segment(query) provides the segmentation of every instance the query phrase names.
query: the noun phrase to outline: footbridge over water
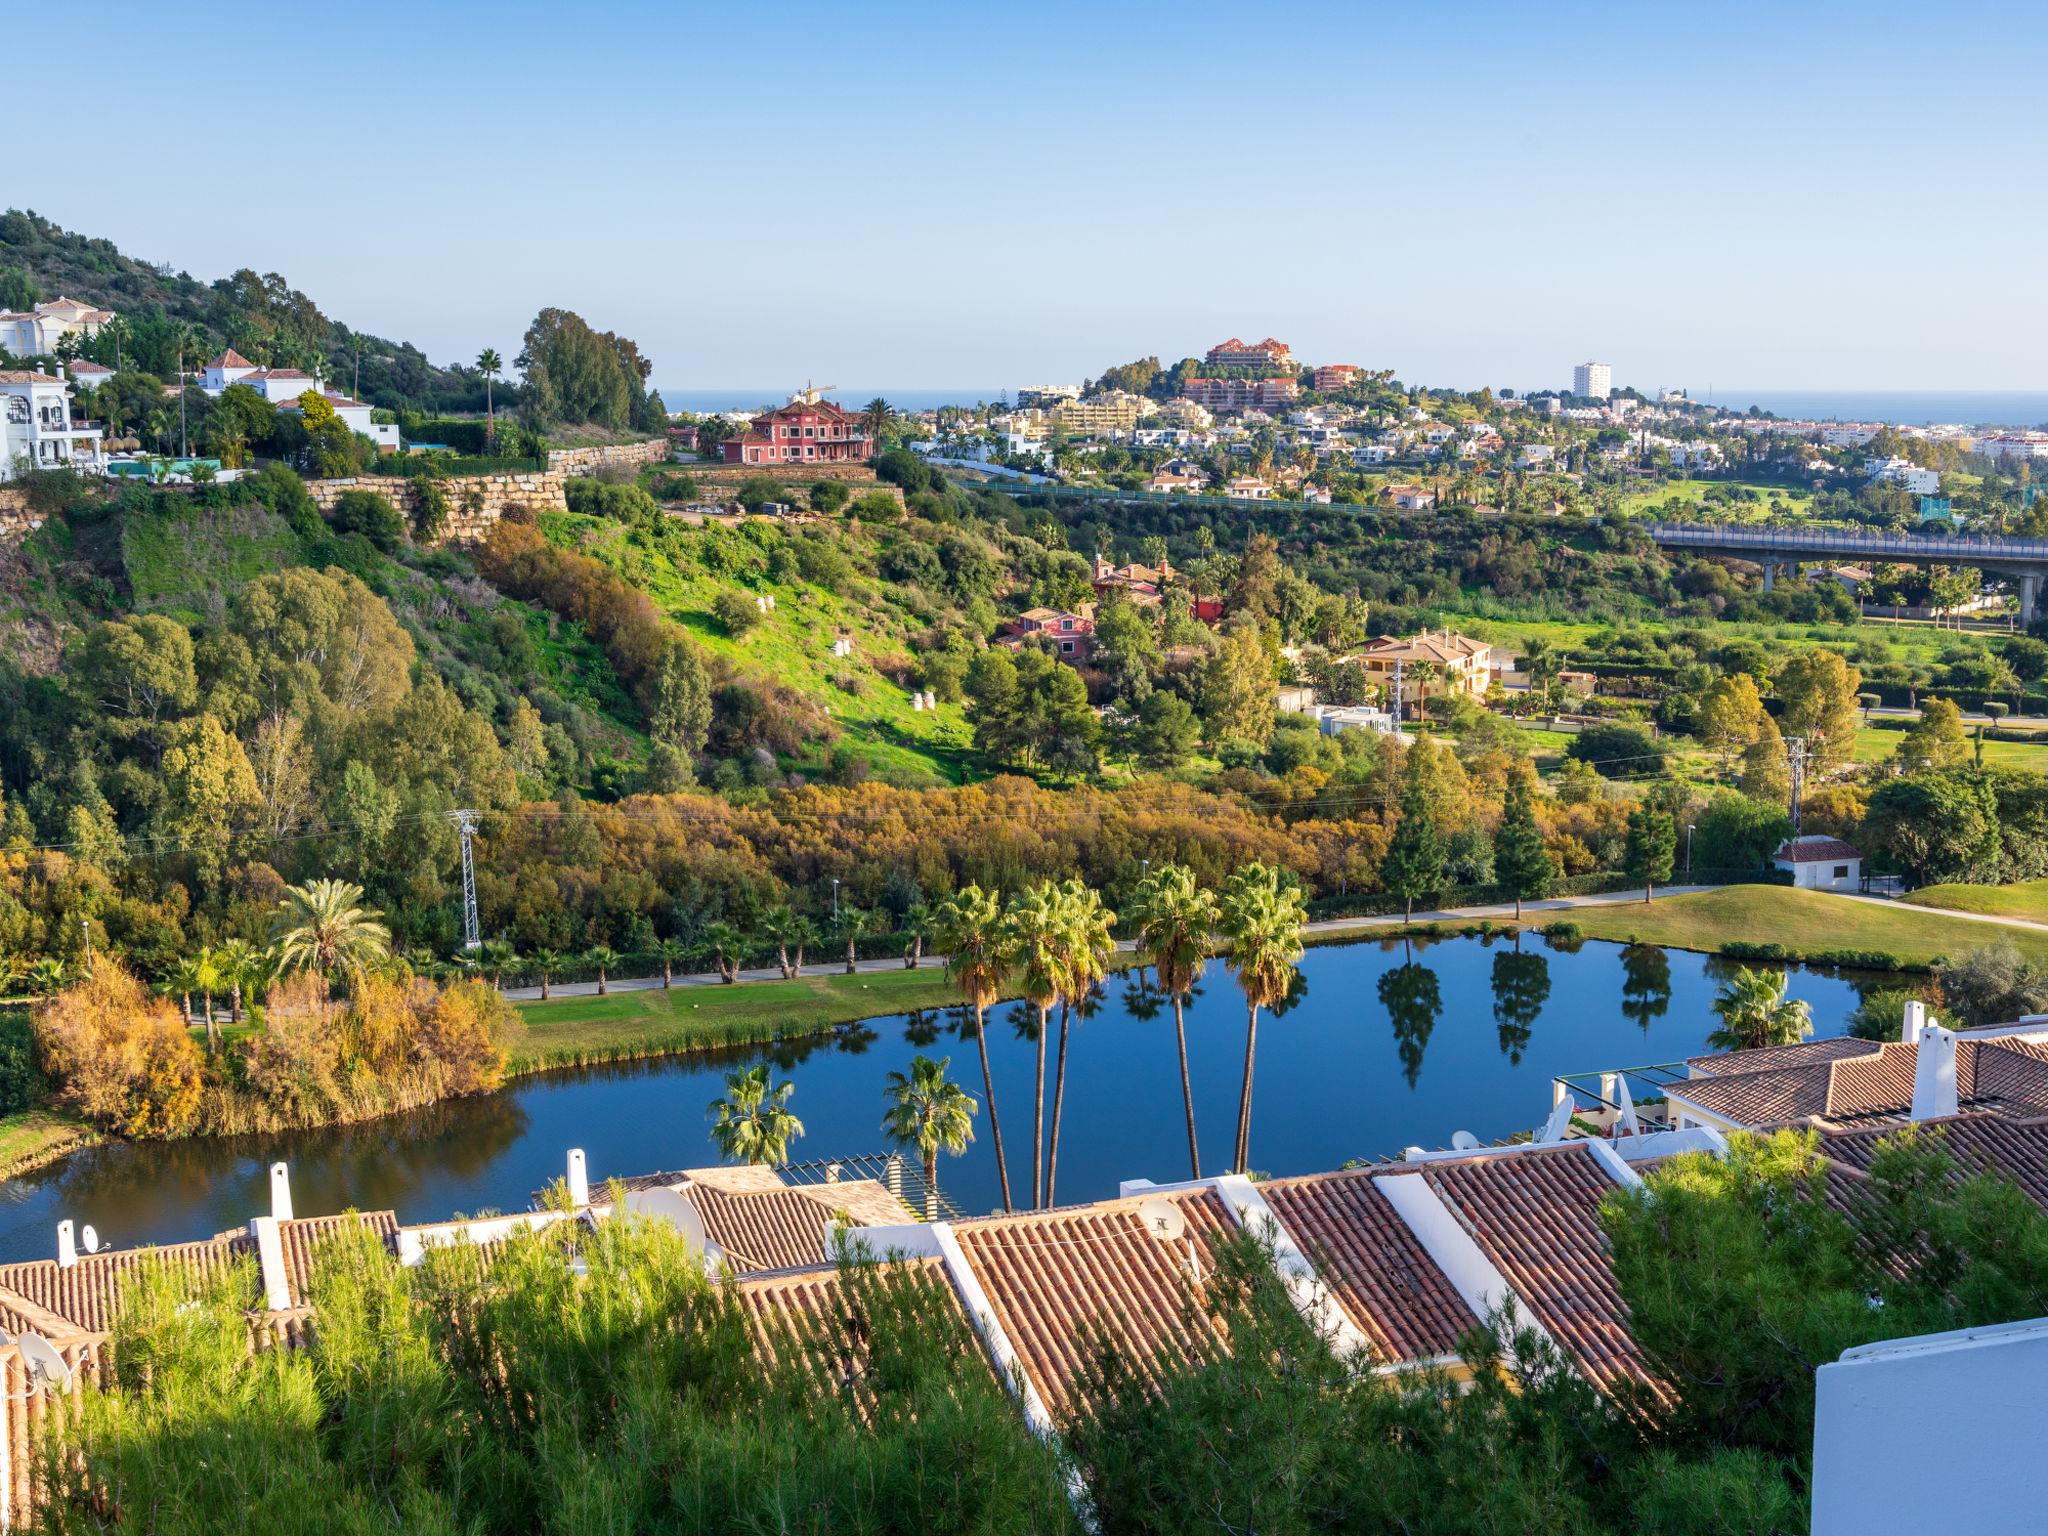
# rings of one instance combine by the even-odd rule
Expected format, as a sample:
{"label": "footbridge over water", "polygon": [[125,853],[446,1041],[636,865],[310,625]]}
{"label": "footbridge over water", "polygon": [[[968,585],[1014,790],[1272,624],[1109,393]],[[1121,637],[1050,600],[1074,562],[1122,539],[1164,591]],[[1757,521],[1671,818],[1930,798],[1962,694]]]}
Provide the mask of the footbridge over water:
{"label": "footbridge over water", "polygon": [[1903,534],[1861,530],[1772,528],[1709,524],[1649,523],[1642,528],[1658,546],[1755,561],[1763,567],[1765,590],[1772,589],[1777,571],[1784,566],[1816,561],[1965,566],[2012,578],[2019,588],[2021,625],[2031,625],[2037,615],[2043,578],[2048,574],[2048,540],[1957,534]]}

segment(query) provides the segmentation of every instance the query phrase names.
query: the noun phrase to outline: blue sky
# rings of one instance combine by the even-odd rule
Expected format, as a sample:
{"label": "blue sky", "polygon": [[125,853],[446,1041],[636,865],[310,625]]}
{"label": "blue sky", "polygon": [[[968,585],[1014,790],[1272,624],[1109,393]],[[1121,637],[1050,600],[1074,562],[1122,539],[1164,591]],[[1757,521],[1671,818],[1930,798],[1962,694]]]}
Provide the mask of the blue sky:
{"label": "blue sky", "polygon": [[1551,386],[1591,355],[1635,385],[1965,388],[2048,387],[2048,202],[2039,193],[2048,153],[2048,8],[2036,6],[1429,4],[680,5],[368,2],[345,8],[114,3],[94,12],[90,71],[49,91],[66,146],[61,171],[18,156],[1,199],[210,279],[242,264],[282,272],[333,315],[456,360],[490,342],[510,356],[535,309],[558,304],[639,339],[667,387],[851,384],[990,387],[1075,378],[1134,356],[1194,354],[1226,335],[1282,337],[1304,358],[1389,367],[1410,382]]}

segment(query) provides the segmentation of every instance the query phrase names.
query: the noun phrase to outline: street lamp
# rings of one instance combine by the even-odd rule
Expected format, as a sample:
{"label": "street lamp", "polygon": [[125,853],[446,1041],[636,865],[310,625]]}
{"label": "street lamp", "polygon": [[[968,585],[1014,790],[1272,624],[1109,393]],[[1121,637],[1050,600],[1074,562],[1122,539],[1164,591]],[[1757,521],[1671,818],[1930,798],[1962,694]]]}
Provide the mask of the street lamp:
{"label": "street lamp", "polygon": [[1688,879],[1691,875],[1693,864],[1693,837],[1696,825],[1690,822],[1687,827],[1686,860],[1685,868]]}
{"label": "street lamp", "polygon": [[834,877],[831,882],[832,888],[832,914],[835,921],[839,914],[839,889],[841,882],[838,877]]}

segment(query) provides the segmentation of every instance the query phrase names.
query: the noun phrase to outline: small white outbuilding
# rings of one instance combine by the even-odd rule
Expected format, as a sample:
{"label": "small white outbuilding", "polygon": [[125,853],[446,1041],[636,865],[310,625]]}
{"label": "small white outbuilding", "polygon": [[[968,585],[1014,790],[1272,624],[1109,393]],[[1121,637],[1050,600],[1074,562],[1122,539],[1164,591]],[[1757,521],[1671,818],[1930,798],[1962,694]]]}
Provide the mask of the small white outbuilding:
{"label": "small white outbuilding", "polygon": [[1852,846],[1837,838],[1822,836],[1806,836],[1788,839],[1778,848],[1773,861],[1776,868],[1790,872],[1796,888],[1827,890],[1858,890],[1861,882],[1861,856]]}

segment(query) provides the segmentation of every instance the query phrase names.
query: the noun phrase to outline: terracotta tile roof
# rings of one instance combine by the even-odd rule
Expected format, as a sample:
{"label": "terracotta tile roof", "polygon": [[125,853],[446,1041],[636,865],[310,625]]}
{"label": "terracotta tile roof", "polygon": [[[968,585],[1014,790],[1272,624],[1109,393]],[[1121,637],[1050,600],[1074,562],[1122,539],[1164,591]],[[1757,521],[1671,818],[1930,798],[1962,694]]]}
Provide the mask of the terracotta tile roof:
{"label": "terracotta tile roof", "polygon": [[1188,1240],[1169,1244],[1149,1235],[1139,1217],[1137,1199],[968,1221],[954,1227],[960,1244],[1026,1374],[1057,1422],[1077,1411],[1076,1375],[1109,1346],[1144,1380],[1156,1380],[1159,1355],[1197,1361],[1224,1347],[1224,1339],[1200,1303],[1198,1285],[1189,1269],[1189,1242],[1203,1278],[1214,1270],[1216,1246],[1236,1231],[1234,1220],[1213,1190],[1167,1195],[1187,1216]]}
{"label": "terracotta tile roof", "polygon": [[1666,1390],[1649,1371],[1628,1329],[1626,1309],[1613,1277],[1607,1240],[1597,1216],[1601,1200],[1617,1186],[1589,1148],[1568,1144],[1501,1155],[1423,1164],[1413,1176],[1424,1178],[1523,1302],[1596,1387],[1604,1391],[1624,1381],[1641,1383],[1664,1395]]}
{"label": "terracotta tile roof", "polygon": [[398,1222],[393,1210],[297,1219],[278,1224],[291,1309],[308,1306],[308,1293],[317,1254],[328,1238],[337,1232],[359,1225],[373,1233],[388,1251],[395,1253]]}
{"label": "terracotta tile roof", "polygon": [[65,381],[59,378],[29,370],[11,370],[0,370],[0,384],[39,384],[61,386]]}
{"label": "terracotta tile roof", "polygon": [[939,1258],[925,1257],[886,1263],[818,1267],[747,1277],[731,1282],[731,1290],[746,1316],[759,1357],[768,1365],[795,1364],[816,1382],[838,1390],[859,1382],[872,1357],[862,1344],[869,1331],[868,1310],[886,1286],[908,1286],[912,1294],[902,1300],[911,1307],[934,1306],[961,1323],[955,1342],[963,1356],[978,1358],[993,1380],[993,1367],[966,1325],[967,1320]]}
{"label": "terracotta tile roof", "polygon": [[[1722,1119],[1750,1127],[1812,1118],[1846,1125],[1894,1120],[1911,1111],[1918,1046],[1889,1041],[1875,1050],[1776,1068],[1716,1074],[1671,1085],[1666,1095]],[[2048,1113],[2048,1045],[2015,1039],[1964,1040],[1957,1042],[1956,1085],[1959,1105],[1993,1107],[2022,1117]]]}
{"label": "terracotta tile roof", "polygon": [[1847,1036],[1841,1036],[1786,1045],[1705,1054],[1688,1058],[1687,1066],[1715,1076],[1732,1075],[1771,1068],[1805,1065],[1844,1057],[1872,1054],[1878,1050],[1879,1042]]}
{"label": "terracotta tile roof", "polygon": [[211,369],[224,370],[230,368],[254,369],[255,365],[230,347],[205,366]]}
{"label": "terracotta tile roof", "polygon": [[[2017,1119],[1994,1113],[1977,1111],[1923,1122],[1924,1131],[1935,1133],[1965,1175],[2000,1171],[2011,1179],[2036,1202],[2048,1210],[2048,1118]],[[1820,1151],[1826,1158],[1864,1173],[1870,1169],[1880,1140],[1899,1131],[1897,1125],[1846,1130],[1823,1129]]]}
{"label": "terracotta tile roof", "polygon": [[1418,1361],[1454,1353],[1461,1337],[1481,1322],[1431,1259],[1381,1189],[1373,1172],[1361,1170],[1268,1181],[1259,1190],[1357,1328],[1367,1335],[1383,1363]]}
{"label": "terracotta tile roof", "polygon": [[1777,861],[1796,863],[1821,863],[1860,859],[1861,855],[1853,846],[1837,838],[1817,836],[1787,840],[1781,845],[1774,856]]}
{"label": "terracotta tile roof", "polygon": [[[874,1225],[879,1211],[886,1211],[886,1221],[912,1221],[914,1215],[872,1181],[856,1180],[828,1186],[787,1187],[735,1194],[702,1183],[689,1186],[686,1193],[703,1218],[708,1236],[724,1251],[733,1268],[740,1273],[809,1267],[830,1259],[826,1234],[842,1210],[856,1225]],[[873,1192],[880,1191],[887,1207],[879,1206]]]}
{"label": "terracotta tile roof", "polygon": [[53,1259],[0,1266],[0,1285],[84,1331],[103,1335],[113,1326],[127,1285],[151,1258],[186,1268],[203,1279],[221,1275],[246,1257],[249,1267],[249,1307],[261,1305],[260,1284],[256,1277],[255,1244],[245,1236],[232,1236],[165,1246],[80,1255],[75,1265],[64,1269]]}

